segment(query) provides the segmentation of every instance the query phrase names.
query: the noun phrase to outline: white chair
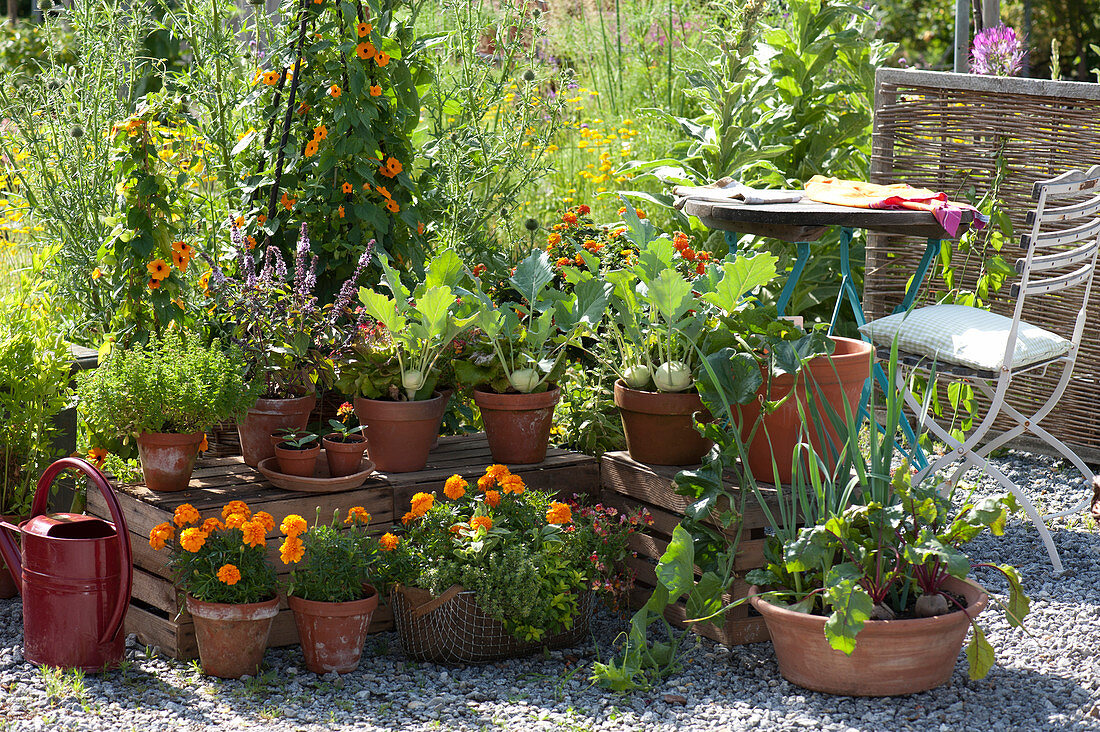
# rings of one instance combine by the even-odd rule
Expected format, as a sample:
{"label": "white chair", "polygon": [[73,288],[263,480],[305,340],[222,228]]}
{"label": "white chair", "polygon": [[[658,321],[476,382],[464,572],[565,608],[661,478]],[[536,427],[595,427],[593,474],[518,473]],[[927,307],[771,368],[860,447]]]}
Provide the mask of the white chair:
{"label": "white chair", "polygon": [[[960,463],[942,486],[947,494],[971,465],[980,467],[1016,496],[1042,538],[1056,572],[1063,572],[1061,560],[1044,520],[1079,512],[1088,505],[1088,497],[1068,511],[1042,517],[1024,491],[986,458],[992,451],[1026,432],[1037,436],[1072,463],[1083,475],[1083,493],[1089,496],[1093,473],[1073,451],[1039,424],[1054,409],[1070,381],[1083,332],[1100,239],[1100,164],[1085,172],[1075,170],[1034,185],[1033,196],[1038,205],[1027,217],[1029,231],[1020,238],[1027,255],[1015,263],[1020,280],[1010,288],[1016,303],[1012,318],[967,306],[933,305],[879,319],[860,328],[876,345],[888,347],[897,334],[900,354],[897,385],[921,425],[951,448],[918,473],[914,479],[936,474],[956,462]],[[915,368],[928,373],[930,381],[945,376],[966,379],[990,400],[990,407],[981,422],[961,442],[927,413],[906,386],[908,373]],[[1063,369],[1050,397],[1033,414],[1025,414],[1005,401],[1014,380],[1031,372],[1052,367]],[[1079,306],[1069,338],[1032,325],[1022,319],[1027,301],[1054,294],[1061,308]],[[982,444],[998,415],[1015,420],[1016,426]]]}

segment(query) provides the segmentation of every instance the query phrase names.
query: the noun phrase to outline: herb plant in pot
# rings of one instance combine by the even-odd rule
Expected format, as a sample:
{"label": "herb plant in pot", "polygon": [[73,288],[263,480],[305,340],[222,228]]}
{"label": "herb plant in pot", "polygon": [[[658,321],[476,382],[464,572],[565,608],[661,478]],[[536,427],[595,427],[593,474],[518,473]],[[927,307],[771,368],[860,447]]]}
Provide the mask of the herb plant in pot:
{"label": "herb plant in pot", "polygon": [[436,500],[433,494],[416,493],[399,529],[380,538],[377,573],[392,587],[391,602],[404,650],[412,659],[442,663],[485,663],[550,647],[566,647],[587,634],[591,591],[626,594],[630,580],[619,572],[618,563],[628,555],[628,537],[646,522],[637,514],[611,520],[607,515],[557,501],[549,494],[525,488],[522,478],[501,465],[491,465],[474,485],[455,474],[444,485],[445,500]]}
{"label": "herb plant in pot", "polygon": [[276,433],[275,455],[281,472],[287,475],[303,477],[314,477],[316,464],[321,448],[317,435],[309,431],[285,429],[282,433]]}
{"label": "herb plant in pot", "polygon": [[367,582],[369,569],[376,549],[376,541],[367,535],[366,529],[371,517],[361,506],[350,508],[343,522],[349,528],[341,529],[337,510],[328,526],[317,521],[311,529],[301,516],[289,515],[280,527],[286,536],[279,553],[284,564],[295,565],[290,577],[287,592],[289,604],[293,613],[307,668],[314,673],[347,673],[357,669],[371,618],[379,603],[378,591]]}
{"label": "herb plant in pot", "polygon": [[171,556],[169,563],[179,589],[186,593],[186,608],[193,618],[201,665],[206,674],[223,678],[236,678],[257,673],[263,658],[273,620],[279,612],[276,571],[266,558],[266,535],[275,529],[275,518],[263,511],[254,514],[242,501],[230,501],[223,509],[220,516],[203,519],[198,511],[188,503],[176,508],[173,523],[162,523],[151,530],[149,544],[155,550],[168,550]]}
{"label": "herb plant in pot", "polygon": [[560,398],[560,391],[554,381],[563,371],[563,360],[571,346],[576,346],[584,334],[594,331],[603,318],[612,286],[586,272],[576,279],[571,292],[565,293],[548,289],[556,274],[546,252],[537,249],[517,265],[509,283],[521,301],[495,305],[487,294],[479,290],[474,295],[480,303],[473,320],[480,332],[481,342],[470,346],[472,356],[455,362],[456,375],[464,382],[475,384],[474,400],[480,410],[493,460],[510,465],[539,463],[545,459],[555,406]]}
{"label": "herb plant in pot", "polygon": [[333,431],[322,439],[331,477],[340,477],[354,474],[359,471],[367,445],[365,436],[360,433],[365,429],[362,425],[352,428],[347,425],[347,421],[355,414],[352,403],[345,402],[338,409],[337,413],[340,419],[328,421]]}
{"label": "herb plant in pot", "polygon": [[243,356],[235,346],[227,350],[217,341],[207,346],[197,334],[172,331],[147,343],[113,351],[97,369],[86,374],[79,386],[80,408],[92,433],[103,436],[111,432],[126,439],[135,434],[146,486],[155,491],[179,491],[187,488],[199,448],[205,438],[205,431],[218,421],[242,414],[254,398],[254,393],[242,377],[246,368]]}
{"label": "herb plant in pot", "polygon": [[469,319],[458,316],[463,306],[458,302],[455,287],[462,275],[462,262],[452,250],[443,250],[429,262],[424,281],[410,292],[387,260],[382,258],[383,280],[393,297],[368,288],[360,288],[359,297],[366,315],[375,321],[374,326],[363,326],[351,352],[341,359],[338,389],[347,394],[356,393],[355,410],[360,423],[364,425],[371,461],[382,472],[410,472],[424,469],[448,400],[435,388],[439,373],[437,362],[449,344],[464,331]]}

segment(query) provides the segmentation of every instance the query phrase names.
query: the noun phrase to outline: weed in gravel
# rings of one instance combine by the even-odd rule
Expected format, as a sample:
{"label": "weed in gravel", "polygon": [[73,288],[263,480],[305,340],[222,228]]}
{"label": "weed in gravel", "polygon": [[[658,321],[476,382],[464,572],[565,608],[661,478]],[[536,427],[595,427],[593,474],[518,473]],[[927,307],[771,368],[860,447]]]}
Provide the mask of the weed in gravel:
{"label": "weed in gravel", "polygon": [[84,679],[84,672],[78,668],[68,671],[43,665],[39,667],[39,672],[43,680],[47,697],[52,703],[70,696],[75,697],[82,707],[87,707],[87,690]]}
{"label": "weed in gravel", "polygon": [[278,719],[284,716],[283,711],[276,705],[266,705],[260,709],[259,716],[261,719],[270,720]]}

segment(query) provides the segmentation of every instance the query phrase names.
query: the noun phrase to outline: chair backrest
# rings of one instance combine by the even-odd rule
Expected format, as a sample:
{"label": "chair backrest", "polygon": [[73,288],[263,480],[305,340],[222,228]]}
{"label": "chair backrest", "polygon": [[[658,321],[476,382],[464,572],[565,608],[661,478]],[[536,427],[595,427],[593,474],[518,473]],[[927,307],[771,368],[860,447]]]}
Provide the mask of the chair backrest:
{"label": "chair backrest", "polygon": [[[1028,213],[1026,220],[1029,230],[1021,236],[1021,244],[1027,255],[1015,261],[1020,280],[1011,286],[1011,294],[1016,300],[1013,326],[1005,361],[1010,364],[1015,342],[1015,337],[1026,299],[1031,296],[1055,295],[1061,302],[1061,306],[1077,309],[1071,340],[1075,351],[1082,335],[1100,244],[1100,164],[1086,171],[1071,170],[1055,178],[1037,182],[1033,186],[1032,196],[1037,202],[1035,210]],[[1077,293],[1065,292],[1077,288]]]}

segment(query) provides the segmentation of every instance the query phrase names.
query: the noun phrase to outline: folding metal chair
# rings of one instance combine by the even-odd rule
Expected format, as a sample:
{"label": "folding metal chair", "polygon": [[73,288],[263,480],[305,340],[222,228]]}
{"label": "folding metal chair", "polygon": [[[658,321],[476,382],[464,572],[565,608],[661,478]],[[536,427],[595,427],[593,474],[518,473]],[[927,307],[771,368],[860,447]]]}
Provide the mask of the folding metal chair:
{"label": "folding metal chair", "polygon": [[[1094,474],[1069,447],[1039,424],[1054,409],[1071,379],[1084,327],[1100,240],[1100,164],[1085,172],[1077,170],[1034,184],[1032,195],[1038,206],[1026,217],[1030,230],[1020,238],[1027,255],[1015,263],[1020,279],[1010,289],[1017,302],[1011,318],[964,306],[934,305],[880,319],[861,328],[880,346],[889,346],[896,333],[899,341],[900,360],[897,386],[920,424],[951,449],[934,459],[913,478],[924,478],[959,463],[941,488],[948,493],[971,465],[979,467],[1015,495],[1039,533],[1057,573],[1064,569],[1044,520],[1077,513],[1088,505],[1088,498],[1070,510],[1042,517],[1024,491],[987,459],[991,452],[1022,434],[1031,433],[1055,449],[1081,472],[1086,497]],[[990,406],[981,423],[961,442],[931,416],[907,388],[908,376],[914,369],[927,372],[931,383],[944,376],[966,379],[990,400]],[[1005,401],[1013,381],[1028,373],[1059,366],[1063,371],[1050,397],[1033,414],[1025,414]],[[1033,326],[1021,318],[1030,299],[1054,295],[1063,307],[1079,305],[1070,338]],[[998,415],[1015,420],[1015,426],[983,444]]]}

